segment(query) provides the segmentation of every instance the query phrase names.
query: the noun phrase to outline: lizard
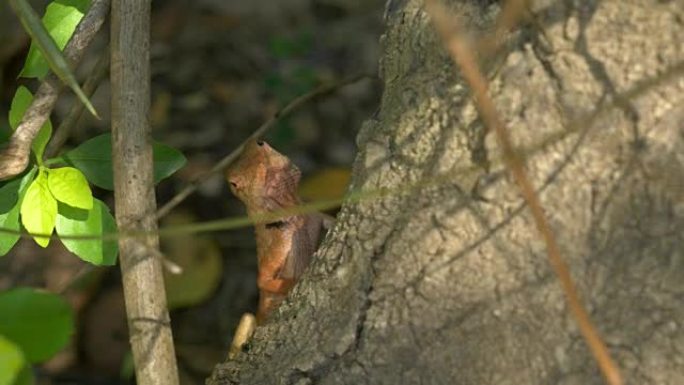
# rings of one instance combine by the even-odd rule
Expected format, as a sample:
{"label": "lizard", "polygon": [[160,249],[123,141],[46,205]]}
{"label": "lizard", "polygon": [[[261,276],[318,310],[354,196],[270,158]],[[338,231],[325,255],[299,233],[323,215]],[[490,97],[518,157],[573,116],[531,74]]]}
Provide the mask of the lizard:
{"label": "lizard", "polygon": [[[318,245],[321,233],[324,228],[330,228],[331,220],[321,213],[296,214],[266,223],[255,222],[258,268],[257,285],[259,292],[259,301],[255,323],[260,324],[276,309],[299,279],[308,265]],[[237,160],[226,170],[226,177],[232,192],[245,206],[249,217],[255,219],[266,214],[300,205],[301,201],[297,192],[301,172],[289,159],[274,149],[267,142],[254,140],[247,143]]]}

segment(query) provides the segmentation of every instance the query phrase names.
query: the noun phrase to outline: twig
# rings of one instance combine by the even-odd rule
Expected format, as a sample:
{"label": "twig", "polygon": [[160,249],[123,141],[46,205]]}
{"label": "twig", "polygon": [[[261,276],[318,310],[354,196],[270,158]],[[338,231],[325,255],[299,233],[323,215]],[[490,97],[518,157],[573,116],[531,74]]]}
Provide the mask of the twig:
{"label": "twig", "polygon": [[488,56],[495,52],[504,40],[504,36],[517,25],[519,20],[522,16],[528,5],[528,0],[507,0],[504,4],[502,9],[498,15],[495,25],[494,31],[481,39],[480,40],[477,45],[478,52],[484,57]]}
{"label": "twig", "polygon": [[[618,100],[632,100],[642,96],[658,87],[684,75],[684,60],[665,70],[660,74],[652,78],[645,79],[616,97],[602,104],[590,112],[568,123],[562,131],[550,134],[543,138],[537,143],[525,147],[518,153],[526,158],[536,154],[575,133],[587,130],[601,117],[619,106]],[[254,221],[247,217],[238,217],[215,221],[210,221],[181,226],[165,227],[160,229],[156,232],[127,230],[99,235],[84,235],[59,236],[55,234],[40,234],[0,227],[0,234],[7,234],[16,235],[24,239],[39,237],[55,239],[90,240],[97,240],[110,241],[125,238],[142,238],[151,234],[157,234],[161,237],[167,237],[230,230],[254,225]],[[372,190],[352,191],[343,198],[321,202],[320,201],[294,207],[289,211],[275,214],[271,217],[265,218],[269,223],[294,214],[325,211],[339,207],[344,202],[352,203],[380,198],[388,194],[396,194],[404,192],[418,191],[422,188],[439,185],[452,181],[455,176],[462,176],[481,171],[481,167],[472,165],[456,168],[399,188]],[[496,158],[492,160],[492,167],[496,168],[502,163],[502,159]]]}
{"label": "twig", "polygon": [[580,300],[568,268],[561,255],[553,233],[547,221],[542,207],[524,168],[524,162],[515,150],[499,117],[495,107],[487,91],[488,86],[485,78],[478,67],[476,60],[469,46],[461,37],[460,31],[454,25],[457,18],[450,19],[442,6],[438,4],[436,0],[425,0],[426,9],[445,43],[454,61],[459,67],[465,79],[473,91],[480,114],[488,127],[493,128],[501,145],[505,161],[521,190],[525,200],[530,209],[538,229],[543,237],[546,244],[550,263],[554,270],[560,282],[568,302],[569,307],[579,326],[581,332],[608,383],[612,385],[619,385],[623,383],[620,373],[589,317]]}
{"label": "twig", "polygon": [[[8,145],[0,154],[0,180],[9,179],[23,172],[28,164],[31,145],[38,132],[49,116],[63,87],[63,85],[54,74],[49,73],[39,87],[32,102],[26,111],[19,125],[13,134]],[[110,0],[94,0],[88,11],[79,24],[64,50],[64,54],[70,64],[74,65],[80,61],[86,48],[92,40],[104,22],[110,7]]]}
{"label": "twig", "polygon": [[142,239],[128,238],[119,238],[120,261],[126,310],[137,383],[141,385],[177,385],[179,381],[163,279],[163,271],[155,213],[156,209],[153,175],[153,159],[149,120],[150,98],[150,1],[130,0],[114,0],[112,4],[111,31],[111,77],[112,149],[117,227],[123,231],[138,230],[150,233]]}
{"label": "twig", "polygon": [[91,272],[95,270],[96,266],[88,263],[84,263],[78,270],[61,285],[53,291],[58,294],[63,295],[74,286],[74,284]]}
{"label": "twig", "polygon": [[[84,103],[74,103],[66,116],[56,130],[49,143],[45,153],[45,158],[50,158],[56,155],[69,137],[73,129],[81,117],[85,108]],[[109,71],[110,58],[109,53],[109,46],[104,51],[82,87],[84,94],[88,97],[92,96],[101,82],[107,75]]]}
{"label": "twig", "polygon": [[363,74],[358,74],[333,83],[323,85],[309,92],[294,99],[282,109],[278,111],[258,128],[236,148],[230,153],[213,166],[211,170],[199,176],[193,181],[187,185],[177,194],[157,211],[157,219],[162,218],[191,194],[205,181],[211,176],[223,170],[235,160],[240,154],[246,143],[259,137],[285,117],[305,104],[316,98],[334,91],[342,87],[371,76]]}
{"label": "twig", "polygon": [[54,74],[75,93],[82,103],[86,104],[86,106],[93,115],[99,118],[96,111],[89,100],[85,96],[74,74],[71,69],[71,65],[67,60],[58,46],[50,34],[45,28],[36,12],[27,0],[8,0],[10,5],[20,20],[26,32],[30,35],[35,46],[40,52]]}
{"label": "twig", "polygon": [[[640,97],[658,87],[684,75],[684,60],[669,68],[656,77],[643,80],[630,89],[620,94],[620,97],[602,104],[590,112],[570,122],[562,131],[548,135],[537,143],[525,147],[519,154],[525,157],[530,157],[575,133],[587,130],[601,117],[618,107],[617,99],[630,100]],[[186,225],[160,228],[157,232],[127,230],[99,235],[84,235],[59,236],[55,234],[40,234],[0,227],[0,234],[8,234],[17,235],[24,239],[29,239],[37,236],[54,239],[93,240],[109,241],[124,238],[142,238],[149,235],[154,234],[164,237],[230,230],[242,227],[253,226],[255,222],[248,217],[237,217],[214,221],[203,222]],[[482,169],[478,166],[473,165],[458,167],[451,170],[399,188],[352,191],[343,198],[323,202],[319,201],[294,207],[286,212],[273,213],[274,216],[264,218],[268,223],[296,214],[325,211],[338,207],[344,202],[352,203],[380,198],[389,194],[417,191],[424,187],[436,186],[452,181],[455,176],[462,176],[478,172]],[[500,158],[492,159],[492,166],[496,168],[503,162]]]}

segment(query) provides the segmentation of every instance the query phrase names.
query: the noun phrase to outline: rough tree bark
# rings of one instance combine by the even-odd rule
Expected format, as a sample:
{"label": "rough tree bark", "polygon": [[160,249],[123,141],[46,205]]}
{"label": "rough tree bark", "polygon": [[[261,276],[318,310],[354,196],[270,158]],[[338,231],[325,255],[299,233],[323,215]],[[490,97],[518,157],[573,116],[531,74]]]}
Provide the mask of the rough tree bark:
{"label": "rough tree bark", "polygon": [[[359,153],[354,166],[352,189],[397,188],[397,192],[379,199],[346,204],[307,273],[271,322],[259,328],[245,353],[217,367],[209,384],[602,384],[602,379],[567,309],[557,281],[548,264],[544,246],[516,188],[499,162],[494,138],[486,134],[467,90],[442,46],[418,0],[389,0],[380,71],[386,87],[378,113],[364,124],[358,138]],[[630,384],[684,384],[684,150],[684,78],[680,75],[626,100],[622,94],[684,61],[684,3],[680,1],[534,1],[533,14],[508,38],[505,51],[483,66],[491,76],[491,93],[516,144],[528,147],[569,129],[576,120],[600,109],[602,115],[540,150],[528,153],[527,166],[588,310]],[[500,6],[495,1],[451,1],[451,5],[474,32],[485,35],[491,29]],[[464,168],[447,179],[435,176]],[[419,191],[407,188],[412,185],[424,185]]]}

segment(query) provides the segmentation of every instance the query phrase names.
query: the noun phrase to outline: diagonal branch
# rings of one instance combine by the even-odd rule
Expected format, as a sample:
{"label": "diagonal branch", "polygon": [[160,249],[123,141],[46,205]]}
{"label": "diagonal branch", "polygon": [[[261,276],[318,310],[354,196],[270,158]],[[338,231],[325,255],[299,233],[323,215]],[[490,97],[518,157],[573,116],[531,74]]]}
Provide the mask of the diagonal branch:
{"label": "diagonal branch", "polygon": [[273,126],[306,103],[323,95],[333,92],[342,87],[371,76],[359,74],[329,84],[325,84],[311,91],[296,98],[283,108],[278,111],[258,128],[236,148],[229,154],[218,162],[207,172],[197,177],[194,181],[187,185],[175,196],[157,211],[157,217],[158,219],[163,217],[190,195],[205,181],[211,176],[223,170],[233,162],[241,152],[247,142],[254,140],[265,134]]}
{"label": "diagonal branch", "polygon": [[[69,137],[72,131],[81,117],[86,107],[83,103],[74,103],[66,116],[55,131],[45,151],[45,157],[50,158],[56,155]],[[87,97],[91,97],[97,89],[102,80],[109,74],[110,51],[109,47],[107,47],[92,70],[85,82],[82,88],[84,93]]]}

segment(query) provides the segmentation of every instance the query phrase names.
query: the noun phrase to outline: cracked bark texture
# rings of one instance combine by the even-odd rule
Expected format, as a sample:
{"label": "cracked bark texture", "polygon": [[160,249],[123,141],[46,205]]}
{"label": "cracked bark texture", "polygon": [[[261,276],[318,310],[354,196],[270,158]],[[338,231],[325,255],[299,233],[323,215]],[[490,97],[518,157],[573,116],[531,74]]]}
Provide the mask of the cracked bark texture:
{"label": "cracked bark texture", "polygon": [[[380,73],[386,87],[378,112],[364,124],[358,138],[359,152],[353,170],[353,189],[396,188],[395,194],[345,205],[308,271],[270,323],[258,328],[248,347],[234,360],[218,365],[208,384],[602,384],[602,378],[578,331],[547,260],[544,246],[515,186],[498,161],[494,137],[486,134],[468,92],[417,0],[388,1]],[[528,155],[527,166],[585,303],[629,384],[684,384],[684,79],[679,76],[628,101],[619,97],[640,81],[653,78],[684,59],[684,3],[680,1],[565,1],[535,1],[531,7],[534,17],[526,19],[506,41],[506,50],[484,65],[491,80],[491,94],[516,144],[530,146],[567,129],[572,122],[613,100],[615,105],[583,129]],[[451,1],[451,6],[476,36],[491,30],[500,5],[493,1]],[[463,167],[448,178],[435,177]]]}

